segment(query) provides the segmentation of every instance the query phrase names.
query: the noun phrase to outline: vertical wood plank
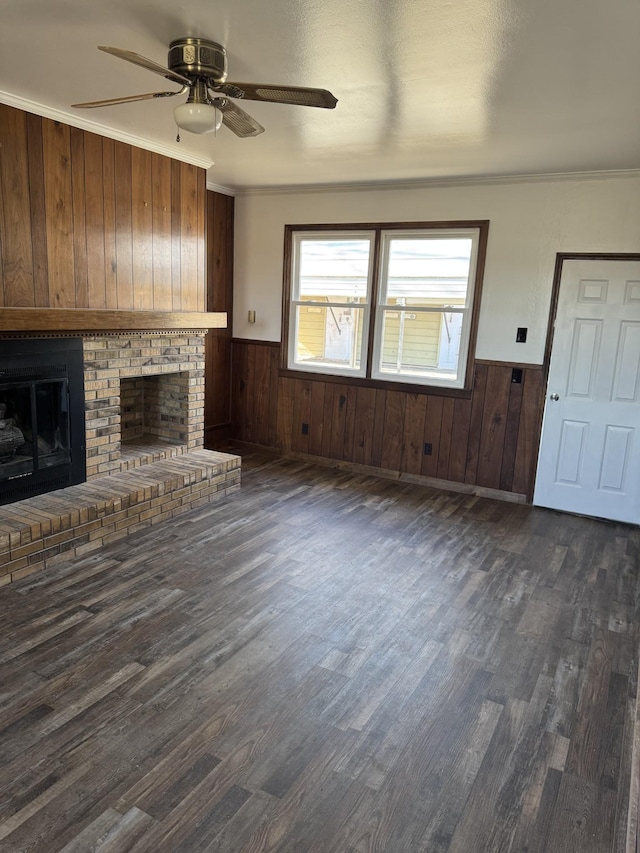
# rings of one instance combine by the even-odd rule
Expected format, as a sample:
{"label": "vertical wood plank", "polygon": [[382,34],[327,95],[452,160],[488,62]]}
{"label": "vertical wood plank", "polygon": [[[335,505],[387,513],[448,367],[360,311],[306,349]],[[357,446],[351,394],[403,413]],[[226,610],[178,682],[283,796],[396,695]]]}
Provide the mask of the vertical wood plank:
{"label": "vertical wood plank", "polygon": [[181,165],[178,161],[172,160],[171,167],[171,203],[172,225],[172,311],[182,311],[181,278],[181,214],[182,172]]}
{"label": "vertical wood plank", "polygon": [[480,449],[480,445],[487,376],[487,365],[475,365],[475,376],[471,408],[465,479],[466,483],[473,484],[477,483],[477,472]]}
{"label": "vertical wood plank", "polygon": [[247,385],[247,367],[248,347],[241,342],[233,342],[232,355],[232,389],[231,410],[233,435],[240,440],[246,440],[246,416],[245,397],[248,392]]}
{"label": "vertical wood plank", "polygon": [[448,474],[451,449],[454,406],[455,401],[454,398],[448,397],[443,399],[442,416],[438,453],[437,474],[438,478],[447,479]]}
{"label": "vertical wood plank", "polygon": [[270,377],[269,346],[263,346],[258,349],[255,365],[254,398],[254,442],[261,444],[267,444],[268,440],[269,416],[269,405],[270,391],[269,387]]}
{"label": "vertical wood plank", "polygon": [[244,418],[246,440],[250,442],[254,441],[255,426],[254,421],[255,397],[255,374],[257,355],[255,346],[251,345],[247,347],[246,368],[246,392],[244,402],[245,409]]}
{"label": "vertical wood plank", "polygon": [[269,386],[270,390],[269,405],[269,416],[268,445],[273,447],[277,446],[278,436],[278,403],[279,381],[279,348],[271,346],[269,356],[270,378]]}
{"label": "vertical wood plank", "polygon": [[[231,312],[233,298],[233,230],[234,200],[221,194],[209,191],[207,195],[207,271],[208,289],[207,310],[216,312],[220,311]],[[231,332],[230,322],[226,331]]]}
{"label": "vertical wood plank", "polygon": [[116,205],[115,182],[115,144],[113,140],[105,138],[101,141],[103,148],[102,157],[103,167],[104,235],[106,307],[110,309],[118,308],[116,233]]}
{"label": "vertical wood plank", "polygon": [[297,452],[308,453],[309,443],[309,432],[303,434],[303,424],[306,423],[309,429],[310,423],[311,399],[311,392],[312,382],[304,379],[294,380],[294,399],[291,444],[293,450]]}
{"label": "vertical wood plank", "polygon": [[152,232],[153,280],[153,310],[168,311],[172,309],[171,279],[172,271],[172,250],[171,179],[171,163],[168,158],[152,153],[151,166],[153,209]]}
{"label": "vertical wood plank", "polygon": [[500,480],[500,489],[504,491],[511,491],[513,484],[517,443],[523,395],[523,384],[511,382],[510,388],[504,444]]}
{"label": "vertical wood plank", "polygon": [[346,395],[347,399],[346,406],[344,430],[343,455],[342,458],[349,461],[353,460],[354,452],[355,431],[356,419],[357,395],[357,388],[352,386],[346,386]]}
{"label": "vertical wood plank", "polygon": [[524,494],[531,497],[533,493],[538,435],[542,410],[544,389],[543,370],[529,369],[523,373],[523,394],[512,489],[515,493]]}
{"label": "vertical wood plank", "polygon": [[87,198],[85,159],[85,132],[76,128],[70,128],[72,191],[73,221],[74,266],[75,276],[75,307],[82,308],[90,307],[88,274],[86,210]]}
{"label": "vertical wood plank", "polygon": [[291,449],[291,442],[293,415],[293,388],[294,380],[286,377],[279,378],[278,399],[277,428],[277,446],[283,450],[286,451]]}
{"label": "vertical wood plank", "polygon": [[[207,359],[205,369],[205,432],[213,439],[229,437],[229,429],[224,426],[231,423],[232,355],[231,330],[233,295],[233,199],[216,192],[206,192],[206,310],[227,313],[227,328],[212,330],[208,333]],[[267,381],[260,384],[261,393],[265,394],[266,414],[260,404],[258,409],[260,418],[266,418],[260,429],[260,442],[271,446],[275,445],[275,424],[271,430],[271,401],[273,388],[278,386],[271,375],[271,348],[268,348],[266,361]],[[169,162],[168,178],[169,206],[168,237],[169,262],[167,270],[169,287],[168,291],[169,309],[172,303],[171,282],[172,271],[171,264],[172,217],[170,212],[171,198],[171,167]]]}
{"label": "vertical wood plank", "polygon": [[448,479],[455,482],[465,482],[467,452],[471,411],[471,401],[457,398],[454,403],[454,408],[451,445],[449,463]]}
{"label": "vertical wood plank", "polygon": [[117,308],[121,310],[133,310],[134,306],[133,287],[133,237],[132,214],[132,151],[131,147],[120,142],[114,142],[115,179],[115,241],[116,263],[117,299]]}
{"label": "vertical wood plank", "polygon": [[415,474],[420,474],[422,469],[423,443],[427,405],[427,398],[426,394],[410,393],[406,395],[405,405],[403,447],[400,469],[404,472]]}
{"label": "vertical wood plank", "polygon": [[44,160],[47,237],[47,259],[49,275],[49,307],[75,308],[75,274],[74,251],[73,202],[71,176],[71,152],[69,127],[44,118],[43,123],[43,148]]}
{"label": "vertical wood plank", "polygon": [[84,133],[85,202],[85,216],[87,255],[87,287],[89,308],[106,308],[105,244],[102,139],[93,133]]}
{"label": "vertical wood plank", "polygon": [[315,445],[318,449],[319,456],[323,456],[327,459],[331,459],[331,450],[333,422],[333,410],[335,403],[335,394],[336,386],[331,382],[322,382],[323,388],[322,394],[318,391],[318,397],[322,396],[322,412],[317,413],[320,420],[320,435],[316,440]]}
{"label": "vertical wood plank", "polygon": [[2,253],[2,301],[6,306],[29,307],[35,305],[35,293],[30,206],[27,129],[25,114],[7,107],[0,105],[0,218]]}
{"label": "vertical wood plank", "polygon": [[231,410],[231,339],[225,335],[224,330],[212,329],[207,334],[205,340],[205,351],[206,355],[205,370],[205,430],[230,424],[232,419]]}
{"label": "vertical wood plank", "polygon": [[[47,242],[45,198],[45,185],[42,132],[42,118],[28,113],[26,119],[28,152],[31,229],[34,287],[34,306],[39,307],[49,307],[48,275]],[[2,295],[2,288],[0,288],[0,299]]]}
{"label": "vertical wood plank", "polygon": [[344,450],[347,418],[348,396],[348,386],[344,385],[335,385],[335,389],[333,401],[333,407],[331,417],[331,429],[330,458],[335,459],[343,459],[344,455]]}
{"label": "vertical wood plank", "polygon": [[353,456],[353,461],[359,464],[371,465],[375,417],[376,391],[370,388],[358,387],[356,394],[356,413],[354,429]]}
{"label": "vertical wood plank", "polygon": [[198,169],[191,164],[181,163],[180,222],[180,311],[198,311],[198,259],[199,255],[198,236]]}
{"label": "vertical wood plank", "polygon": [[381,467],[389,470],[400,471],[404,430],[404,419],[405,415],[403,393],[395,391],[389,391],[386,395],[386,400]]}
{"label": "vertical wood plank", "polygon": [[375,393],[375,402],[373,428],[370,464],[375,467],[381,467],[381,463],[383,451],[383,443],[385,424],[386,396],[387,392],[376,388]]}
{"label": "vertical wood plank", "polygon": [[510,368],[492,365],[488,369],[478,467],[477,484],[482,486],[499,489],[510,388]]}
{"label": "vertical wood plank", "polygon": [[196,311],[206,311],[207,297],[206,272],[206,205],[207,201],[206,174],[203,169],[196,169],[197,185],[197,222],[196,226],[197,252]]}
{"label": "vertical wood plank", "polygon": [[323,435],[325,428],[326,413],[325,402],[325,391],[326,383],[322,381],[312,381],[311,386],[310,429],[308,452],[313,455],[322,456],[322,447]]}
{"label": "vertical wood plank", "polygon": [[321,455],[326,458],[331,458],[332,434],[332,422],[336,387],[336,384],[327,382],[325,386],[324,404],[325,408],[324,426],[323,427],[322,438]]}
{"label": "vertical wood plank", "polygon": [[432,452],[430,455],[423,455],[421,472],[423,476],[434,477],[438,477],[438,462],[443,411],[444,398],[439,396],[434,396],[428,395],[423,442],[431,444]]}
{"label": "vertical wood plank", "polygon": [[152,242],[149,238],[153,231],[152,188],[151,152],[133,147],[131,152],[132,164],[132,242],[133,252],[132,257],[134,310],[153,310],[153,273]]}

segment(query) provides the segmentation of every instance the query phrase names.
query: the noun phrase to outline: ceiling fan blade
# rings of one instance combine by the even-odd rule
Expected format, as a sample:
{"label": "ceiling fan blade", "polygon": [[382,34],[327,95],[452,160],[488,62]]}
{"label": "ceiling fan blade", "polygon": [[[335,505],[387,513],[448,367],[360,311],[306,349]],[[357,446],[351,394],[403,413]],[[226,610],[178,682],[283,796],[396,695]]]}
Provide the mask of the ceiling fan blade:
{"label": "ceiling fan blade", "polygon": [[186,85],[182,89],[174,92],[158,92],[135,95],[114,98],[91,102],[76,103],[71,105],[74,108],[91,108],[108,106],[131,102],[171,97],[176,95],[183,94],[187,89]]}
{"label": "ceiling fan blade", "polygon": [[140,66],[160,75],[173,82],[179,83],[183,85],[191,85],[192,81],[188,78],[161,65],[134,52],[118,48],[108,46],[100,45],[98,49],[132,63]]}
{"label": "ceiling fan blade", "polygon": [[228,81],[225,85],[236,87],[244,92],[244,99],[251,100],[308,106],[332,109],[336,106],[337,100],[329,90],[313,88],[282,86],[276,85],[233,82]]}
{"label": "ceiling fan blade", "polygon": [[264,132],[264,128],[259,123],[243,110],[234,103],[226,99],[222,99],[216,98],[213,102],[222,114],[222,123],[238,136],[243,138],[256,136]]}

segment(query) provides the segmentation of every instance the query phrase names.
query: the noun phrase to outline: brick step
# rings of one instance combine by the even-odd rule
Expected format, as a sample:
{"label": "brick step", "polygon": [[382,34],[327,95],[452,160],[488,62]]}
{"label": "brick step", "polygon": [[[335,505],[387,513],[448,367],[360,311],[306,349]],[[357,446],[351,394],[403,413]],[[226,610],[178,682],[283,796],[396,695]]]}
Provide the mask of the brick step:
{"label": "brick step", "polygon": [[137,439],[121,443],[120,450],[120,471],[135,469],[143,465],[152,464],[156,462],[189,452],[189,447],[185,444],[170,443],[160,438],[144,434]]}
{"label": "brick step", "polygon": [[98,549],[104,544],[127,536],[134,532],[226,495],[240,488],[241,461],[239,456],[207,450],[193,450],[186,453],[76,485],[14,503],[0,508],[0,586],[63,560]]}

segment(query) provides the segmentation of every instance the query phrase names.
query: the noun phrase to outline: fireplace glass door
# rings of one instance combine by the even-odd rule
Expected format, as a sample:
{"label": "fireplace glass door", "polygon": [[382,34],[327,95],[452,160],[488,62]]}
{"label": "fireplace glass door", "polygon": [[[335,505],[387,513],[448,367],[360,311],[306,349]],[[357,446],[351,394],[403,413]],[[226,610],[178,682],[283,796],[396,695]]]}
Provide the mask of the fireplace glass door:
{"label": "fireplace glass door", "polygon": [[0,384],[0,478],[9,479],[30,474],[40,470],[70,463],[69,394],[68,379],[36,381],[16,384]]}
{"label": "fireplace glass door", "polygon": [[30,339],[0,341],[0,505],[85,481],[86,470],[84,424],[84,387],[82,341],[78,339]]}

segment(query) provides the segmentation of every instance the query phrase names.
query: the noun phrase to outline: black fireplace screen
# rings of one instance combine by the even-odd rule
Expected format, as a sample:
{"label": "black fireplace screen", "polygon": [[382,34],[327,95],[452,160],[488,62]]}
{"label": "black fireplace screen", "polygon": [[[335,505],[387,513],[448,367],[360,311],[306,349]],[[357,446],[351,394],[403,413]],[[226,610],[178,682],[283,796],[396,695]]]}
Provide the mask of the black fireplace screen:
{"label": "black fireplace screen", "polygon": [[82,355],[82,341],[74,339],[48,340],[0,341],[0,503],[8,503],[36,494],[85,481],[84,398]]}

